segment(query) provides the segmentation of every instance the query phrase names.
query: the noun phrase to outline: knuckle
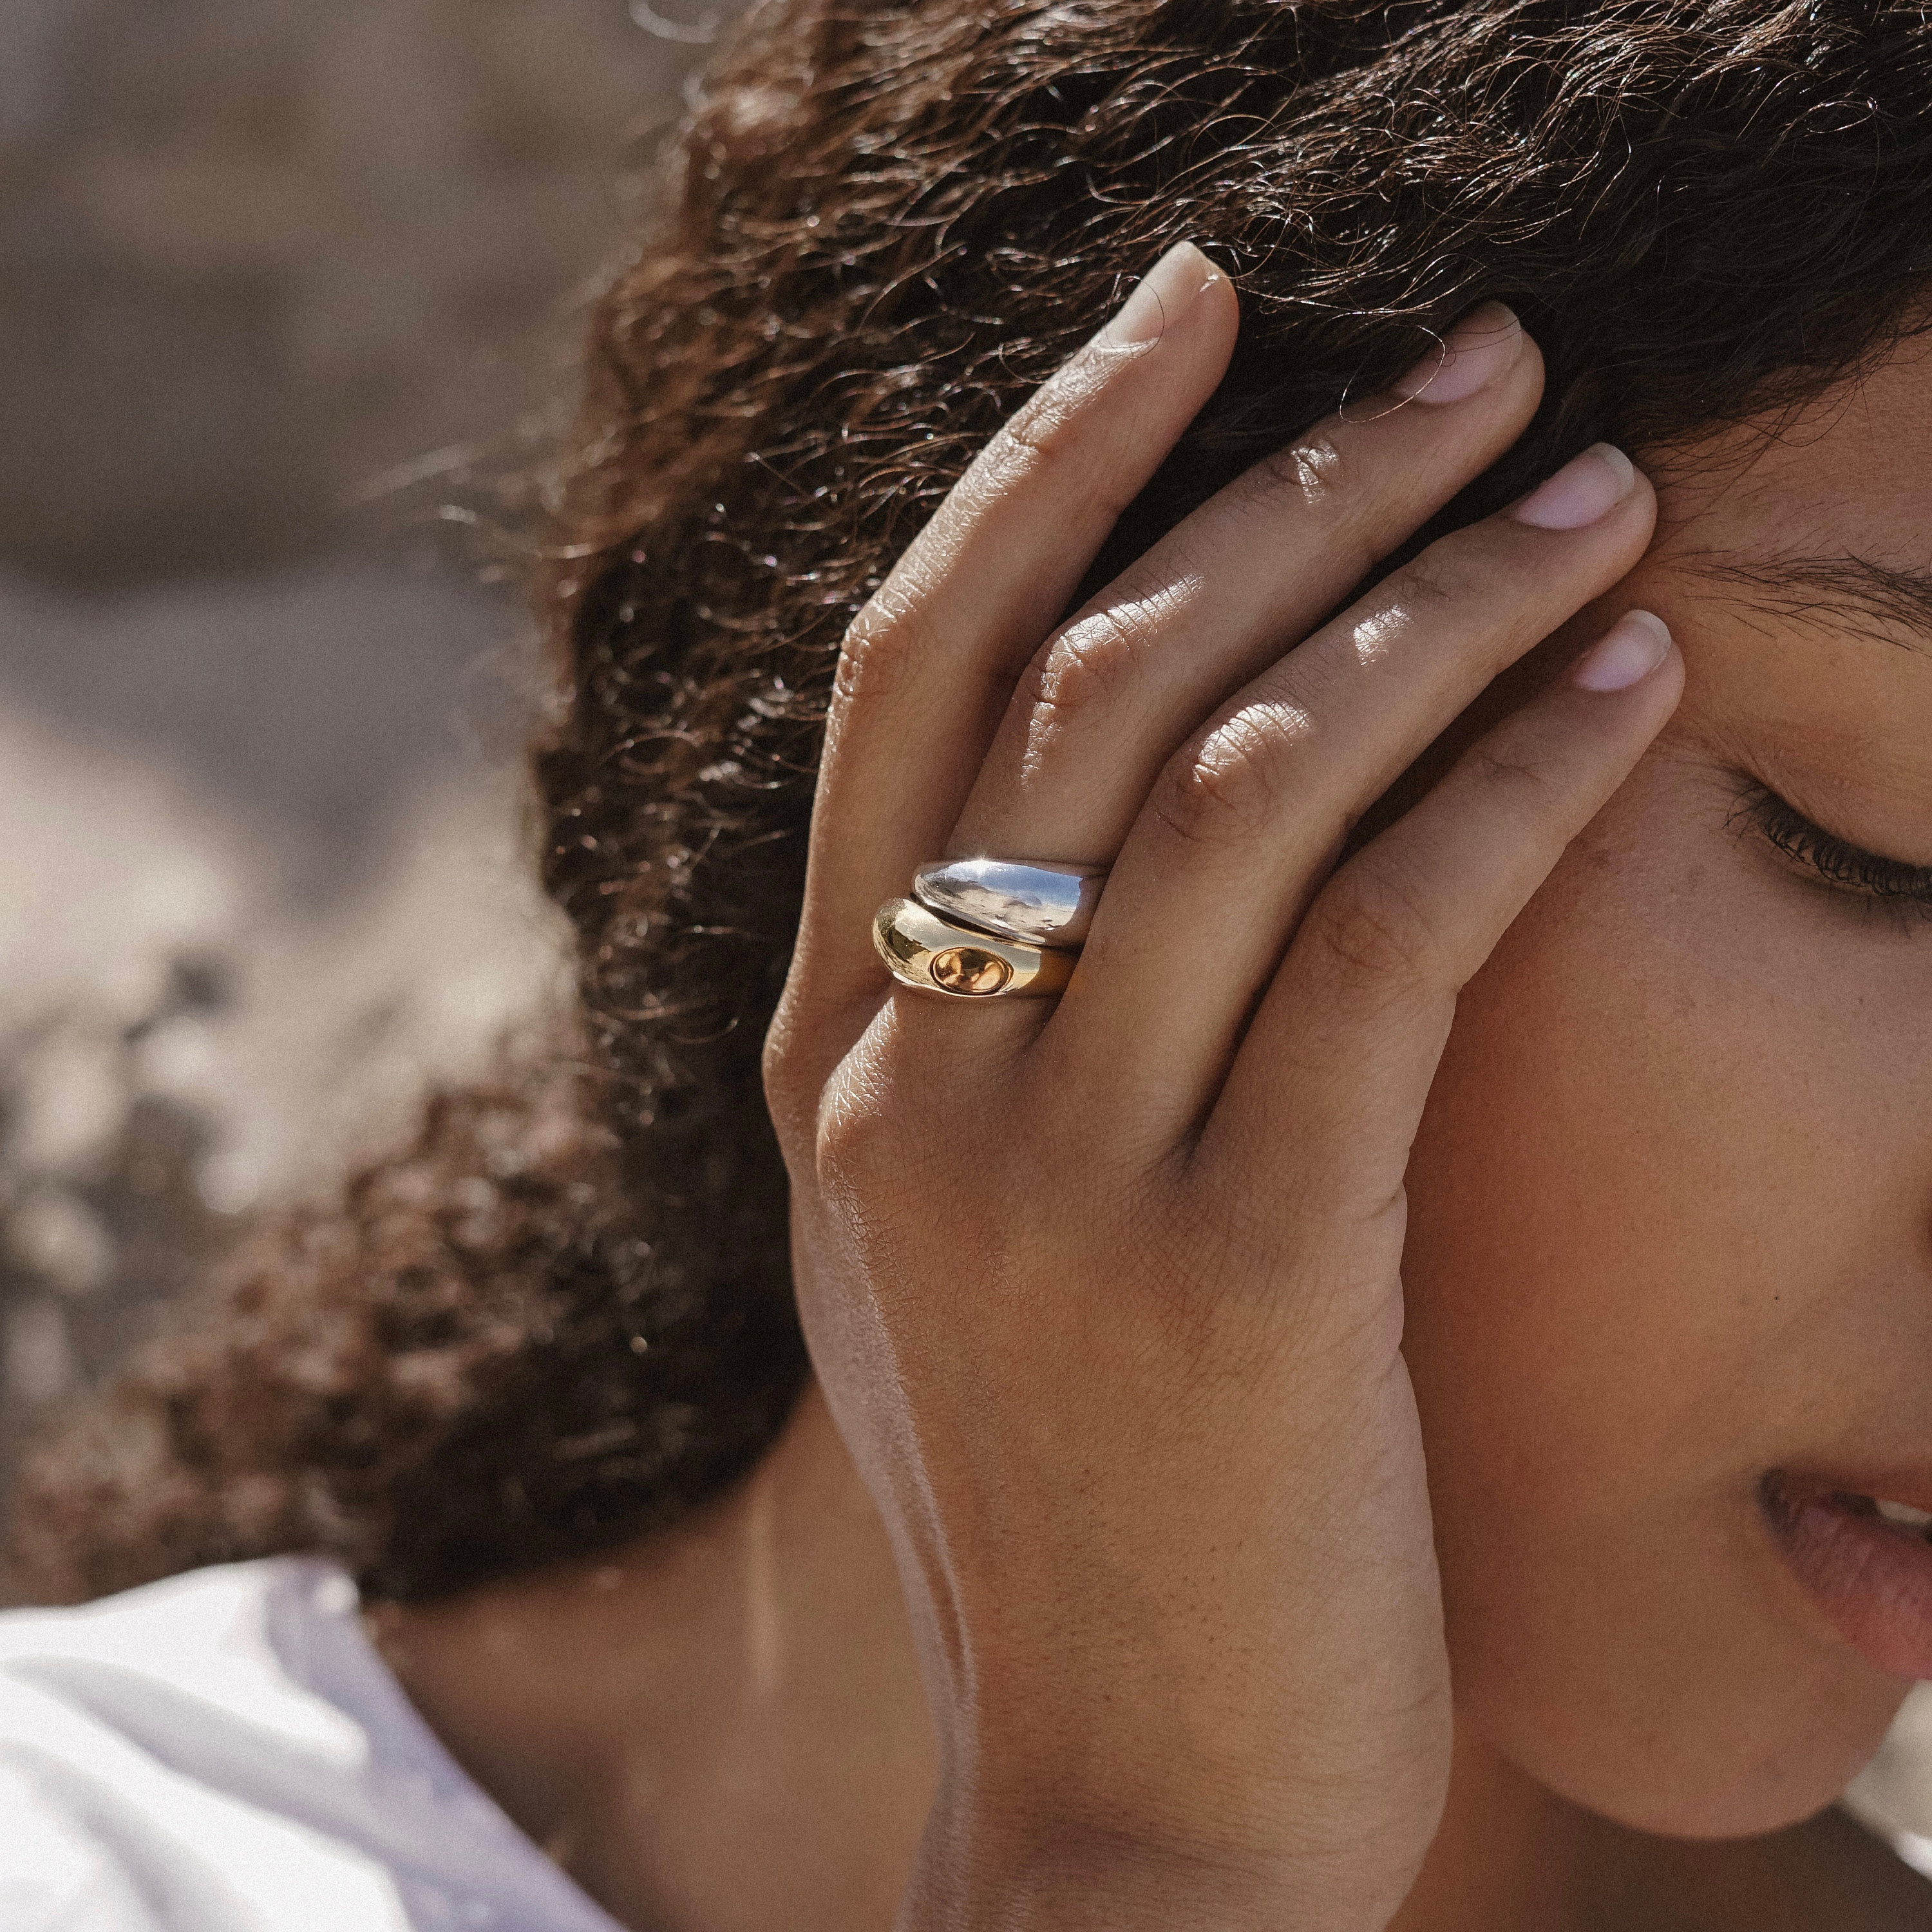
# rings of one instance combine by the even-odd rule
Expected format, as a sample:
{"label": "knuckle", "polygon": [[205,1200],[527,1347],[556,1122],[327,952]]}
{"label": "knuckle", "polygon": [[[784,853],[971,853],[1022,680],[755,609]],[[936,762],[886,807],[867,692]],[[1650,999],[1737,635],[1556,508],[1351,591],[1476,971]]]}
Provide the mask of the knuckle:
{"label": "knuckle", "polygon": [[1266,455],[1252,466],[1236,486],[1239,498],[1273,512],[1284,496],[1304,509],[1340,508],[1358,491],[1359,466],[1334,436],[1319,428]]}
{"label": "knuckle", "polygon": [[1024,468],[1064,455],[1076,441],[1080,403],[1086,399],[1084,385],[1070,379],[1070,370],[1064,378],[1048,382],[1005,422],[988,448],[994,464],[1015,464]]}
{"label": "knuckle", "polygon": [[1262,458],[1232,487],[1232,501],[1238,510],[1276,521],[1287,511],[1316,532],[1327,555],[1339,560],[1348,580],[1357,580],[1374,567],[1383,552],[1376,534],[1385,520],[1388,484],[1352,444],[1329,426],[1319,426],[1293,442]]}
{"label": "knuckle", "polygon": [[760,1064],[761,1082],[768,1110],[782,1147],[790,1154],[809,1146],[827,1071],[808,1004],[790,986],[782,998],[763,1042]]}
{"label": "knuckle", "polygon": [[988,488],[996,493],[1050,470],[1055,482],[1112,504],[1121,488],[1115,476],[1096,467],[1106,438],[1095,436],[1095,404],[1124,363],[1118,353],[1090,344],[1035,392],[994,434],[977,465]]}
{"label": "knuckle", "polygon": [[1120,698],[1152,643],[1156,621],[1155,611],[1145,602],[1120,601],[1079,619],[1052,638],[1032,660],[1018,686],[1016,700],[1040,722],[1046,717],[1066,723],[1107,709]]}
{"label": "knuckle", "polygon": [[962,500],[975,511],[983,511],[1025,484],[1053,460],[1064,443],[1064,433],[1048,434],[1037,441],[1024,433],[1019,418],[1004,424],[988,442],[958,487]]}
{"label": "knuckle", "polygon": [[843,1059],[810,1096],[809,1138],[812,1172],[819,1188],[829,1198],[848,1199],[863,1196],[910,1156],[914,1140],[907,1119],[909,1096],[861,1049]]}
{"label": "knuckle", "polygon": [[793,1070],[794,1064],[792,1047],[794,1036],[786,1001],[782,999],[761,1045],[760,1074],[763,1091],[774,1113],[790,1110],[794,1091]]}
{"label": "knuckle", "polygon": [[1218,847],[1253,837],[1284,811],[1294,788],[1297,754],[1309,732],[1306,716],[1286,704],[1258,702],[1244,706],[1168,762],[1150,803],[1157,820],[1177,838],[1186,844]]}
{"label": "knuckle", "polygon": [[1548,557],[1528,554],[1517,541],[1515,527],[1492,519],[1450,533],[1436,542],[1390,577],[1385,592],[1390,602],[1403,610],[1438,614],[1460,610],[1496,610],[1514,608],[1510,601],[1543,588],[1550,579]]}
{"label": "knuckle", "polygon": [[829,1191],[838,1192],[841,1184],[853,1182],[868,1174],[876,1162],[880,1124],[878,1112],[859,1102],[843,1083],[835,1079],[825,1088],[815,1112],[812,1143],[814,1175]]}
{"label": "knuckle", "polygon": [[1496,588],[1495,573],[1487,559],[1479,557],[1460,532],[1430,547],[1403,566],[1390,579],[1388,600],[1407,616],[1436,616],[1492,596]]}
{"label": "knuckle", "polygon": [[857,614],[842,641],[835,680],[833,700],[842,713],[861,701],[875,703],[890,694],[910,675],[927,652],[932,632],[916,594],[894,594],[890,586],[882,590]]}
{"label": "knuckle", "polygon": [[1487,794],[1504,795],[1511,804],[1532,809],[1554,802],[1561,791],[1552,770],[1523,751],[1513,754],[1500,746],[1478,744],[1465,754],[1465,768],[1470,778]]}
{"label": "knuckle", "polygon": [[850,1204],[902,1191],[907,1175],[925,1163],[950,1159],[962,1133],[979,1144],[978,1124],[986,1116],[985,1090],[1004,1078],[1004,1064],[969,1035],[949,1034],[931,1010],[910,1017],[890,1004],[872,1011],[853,1038],[858,1012],[846,1009],[839,1020],[814,1018],[806,1040],[808,1056],[817,1059],[786,1078],[798,1111],[795,1168],[809,1174],[824,1198]]}
{"label": "knuckle", "polygon": [[1439,944],[1435,922],[1417,886],[1391,866],[1345,872],[1321,895],[1309,916],[1310,936],[1318,947],[1331,976],[1348,986],[1384,994],[1433,984]]}

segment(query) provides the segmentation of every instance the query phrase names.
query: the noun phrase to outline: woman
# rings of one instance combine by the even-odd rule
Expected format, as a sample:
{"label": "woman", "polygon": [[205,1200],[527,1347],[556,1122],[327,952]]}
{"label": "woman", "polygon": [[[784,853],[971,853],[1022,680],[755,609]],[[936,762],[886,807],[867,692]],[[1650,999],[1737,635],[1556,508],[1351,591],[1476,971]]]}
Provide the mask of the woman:
{"label": "woman", "polygon": [[[16,1886],[50,1924],[322,1924],[356,1923],[667,1926],[1888,1927],[1924,1924],[1932,1891],[1829,1806],[1932,1657],[1932,1286],[1922,1070],[1932,1039],[1928,556],[1932,352],[1916,330],[1932,259],[1932,26],[1915,6],[1622,4],[830,7],[800,0],[755,13],[674,150],[661,225],[605,302],[548,586],[568,698],[539,757],[550,886],[578,926],[592,1074],[441,1102],[417,1148],[256,1254],[213,1313],[49,1449],[22,1504],[22,1558],[51,1598],[274,1550],[334,1558],[360,1582],[368,1646],[340,1570],[296,1562],[212,1570],[88,1610],[13,1619],[8,1763],[53,1852]],[[954,868],[907,903],[917,866],[979,856],[1062,868],[1084,950]]]}

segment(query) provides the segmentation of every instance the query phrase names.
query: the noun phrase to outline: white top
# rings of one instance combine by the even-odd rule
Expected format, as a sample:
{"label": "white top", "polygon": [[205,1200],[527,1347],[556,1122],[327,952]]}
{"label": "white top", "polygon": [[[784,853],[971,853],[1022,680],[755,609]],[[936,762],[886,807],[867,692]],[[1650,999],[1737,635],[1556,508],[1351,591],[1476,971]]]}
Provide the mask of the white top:
{"label": "white top", "polygon": [[[0,1612],[0,1932],[622,1932],[616,1922],[552,1864],[455,1763],[407,1700],[363,1634],[353,1582],[333,1564],[286,1557],[200,1570],[76,1609]],[[1922,1872],[1932,1868],[1932,1686],[1920,1686],[1878,1758],[1847,1794],[1848,1806]]]}
{"label": "white top", "polygon": [[76,1609],[0,1612],[0,1926],[7,1932],[619,1932],[615,1922],[551,1863],[454,1762],[407,1700],[363,1634],[352,1582],[335,1565],[308,1558],[280,1558],[200,1570]]}

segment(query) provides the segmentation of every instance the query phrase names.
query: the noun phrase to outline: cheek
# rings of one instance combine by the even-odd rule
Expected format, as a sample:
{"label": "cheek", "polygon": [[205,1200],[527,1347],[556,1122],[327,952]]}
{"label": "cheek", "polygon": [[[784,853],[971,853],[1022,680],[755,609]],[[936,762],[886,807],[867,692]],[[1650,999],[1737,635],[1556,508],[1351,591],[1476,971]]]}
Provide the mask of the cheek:
{"label": "cheek", "polygon": [[1758,1517],[1757,1483],[1769,1468],[1830,1453],[1915,1404],[1932,1443],[1925,1393],[1899,1364],[1932,1353],[1923,1226],[1932,1182],[1886,1029],[1859,1001],[1884,997],[1884,972],[1844,1011],[1841,938],[1707,826],[1684,772],[1653,760],[1568,856],[1464,997],[1412,1165],[1406,1343],[1426,1436],[1460,1706],[1465,1717],[1533,1774],[1581,1803],[1643,1828],[1700,1834],[1768,1829],[1826,1803],[1874,1746],[1903,1687],[1874,1672],[1824,1626],[1776,1556]]}

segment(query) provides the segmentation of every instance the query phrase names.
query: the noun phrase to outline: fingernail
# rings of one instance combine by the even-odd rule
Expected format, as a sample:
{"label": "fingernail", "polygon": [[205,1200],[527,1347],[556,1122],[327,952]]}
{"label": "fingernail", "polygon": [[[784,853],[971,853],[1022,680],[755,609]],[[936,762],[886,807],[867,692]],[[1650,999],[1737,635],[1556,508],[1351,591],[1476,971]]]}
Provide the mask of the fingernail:
{"label": "fingernail", "polygon": [[1438,349],[1432,350],[1392,386],[1394,393],[1406,398],[1437,406],[1460,401],[1477,393],[1515,363],[1523,340],[1520,323],[1512,310],[1499,302],[1488,302],[1479,306],[1459,323]]}
{"label": "fingernail", "polygon": [[1629,458],[1612,445],[1599,442],[1585,451],[1548,478],[1510,512],[1516,519],[1533,526],[1548,530],[1570,530],[1583,527],[1601,518],[1628,494],[1635,473]]}
{"label": "fingernail", "polygon": [[1132,346],[1158,340],[1184,314],[1205,287],[1220,278],[1220,272],[1195,244],[1183,242],[1167,251],[1138,284],[1102,333],[1105,339],[1119,346]]}
{"label": "fingernail", "polygon": [[1636,609],[1627,613],[1574,664],[1569,674],[1570,682],[1582,689],[1601,693],[1619,692],[1635,685],[1663,662],[1671,646],[1671,634],[1663,620],[1648,610]]}

